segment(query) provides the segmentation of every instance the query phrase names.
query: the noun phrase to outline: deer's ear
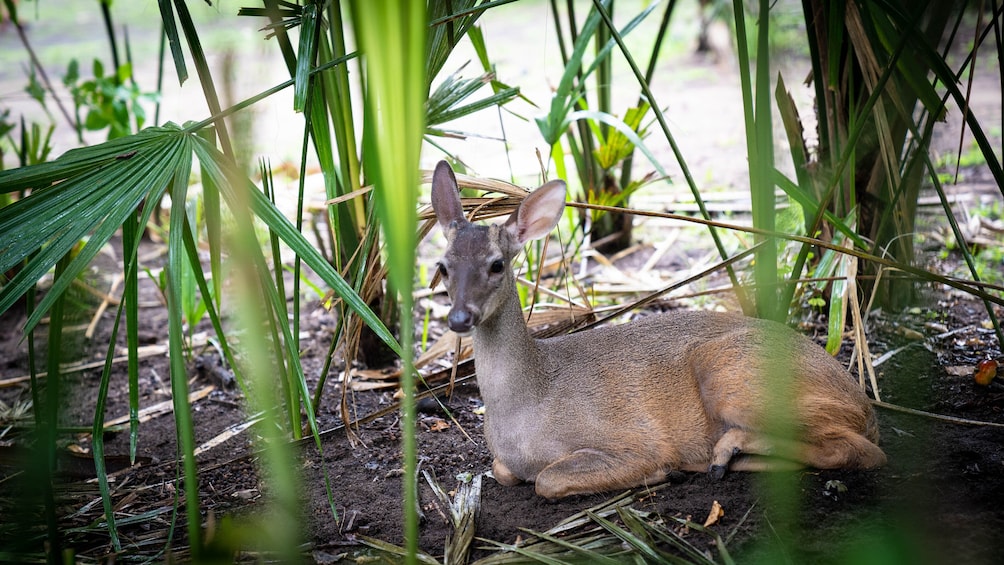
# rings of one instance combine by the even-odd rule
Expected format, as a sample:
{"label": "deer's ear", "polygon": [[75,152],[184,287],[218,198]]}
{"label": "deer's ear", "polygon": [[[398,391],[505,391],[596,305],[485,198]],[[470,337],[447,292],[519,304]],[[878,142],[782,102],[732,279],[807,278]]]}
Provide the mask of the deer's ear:
{"label": "deer's ear", "polygon": [[563,180],[551,180],[527,196],[506,222],[505,227],[521,245],[528,241],[544,237],[556,226],[561,217],[565,205],[566,185]]}
{"label": "deer's ear", "polygon": [[438,222],[443,229],[447,229],[454,221],[462,223],[466,221],[460,199],[458,185],[454,174],[448,163],[444,160],[439,162],[436,167],[433,176],[431,188],[431,200]]}

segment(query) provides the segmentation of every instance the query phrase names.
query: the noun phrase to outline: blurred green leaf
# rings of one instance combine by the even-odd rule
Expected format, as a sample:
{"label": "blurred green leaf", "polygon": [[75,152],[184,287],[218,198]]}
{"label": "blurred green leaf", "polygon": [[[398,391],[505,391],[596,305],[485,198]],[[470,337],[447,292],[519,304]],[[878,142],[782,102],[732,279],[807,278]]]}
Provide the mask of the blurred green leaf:
{"label": "blurred green leaf", "polygon": [[63,83],[68,87],[74,83],[79,79],[79,62],[75,59],[71,59],[68,65],[67,71],[63,78]]}
{"label": "blurred green leaf", "polygon": [[402,449],[404,461],[404,535],[409,559],[413,560],[418,548],[417,454],[416,450],[413,360],[412,294],[417,224],[416,208],[419,182],[419,163],[425,119],[424,105],[428,85],[423,51],[426,46],[426,13],[424,1],[405,2],[392,7],[366,0],[354,0],[352,4],[353,24],[365,62],[366,81],[363,157],[367,179],[372,181],[377,212],[380,218],[387,249],[388,281],[399,297],[403,319],[409,321],[401,325],[403,347],[398,351],[404,362],[401,374],[402,402]]}
{"label": "blurred green leaf", "polygon": [[85,129],[92,130],[101,130],[108,126],[110,122],[102,113],[100,109],[94,108],[89,110],[85,119],[84,124]]}
{"label": "blurred green leaf", "polygon": [[119,83],[123,84],[127,82],[132,76],[132,64],[128,62],[121,65],[117,70],[117,78]]}
{"label": "blurred green leaf", "polygon": [[35,100],[44,107],[45,105],[45,91],[42,85],[38,82],[36,73],[33,67],[29,75],[29,82],[25,89],[31,98]]}

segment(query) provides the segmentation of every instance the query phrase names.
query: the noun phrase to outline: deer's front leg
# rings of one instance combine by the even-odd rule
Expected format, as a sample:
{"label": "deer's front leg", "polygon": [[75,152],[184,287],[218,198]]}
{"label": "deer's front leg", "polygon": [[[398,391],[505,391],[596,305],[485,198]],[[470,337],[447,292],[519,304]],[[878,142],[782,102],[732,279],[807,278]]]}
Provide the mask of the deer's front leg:
{"label": "deer's front leg", "polygon": [[549,499],[554,499],[577,494],[585,494],[657,483],[665,479],[666,471],[653,463],[651,459],[635,454],[614,454],[592,449],[579,449],[543,468],[535,480],[535,491],[539,496]]}
{"label": "deer's front leg", "polygon": [[492,473],[496,481],[503,486],[513,486],[523,481],[514,474],[496,457],[493,461],[492,468]]}

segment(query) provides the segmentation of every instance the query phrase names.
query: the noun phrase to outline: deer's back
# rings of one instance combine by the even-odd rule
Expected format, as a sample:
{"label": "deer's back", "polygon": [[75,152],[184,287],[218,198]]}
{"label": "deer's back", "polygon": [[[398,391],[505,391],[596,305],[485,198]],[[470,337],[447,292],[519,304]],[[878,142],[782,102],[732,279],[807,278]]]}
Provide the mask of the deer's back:
{"label": "deer's back", "polygon": [[[573,415],[585,417],[588,412],[611,422],[627,418],[648,420],[675,436],[685,432],[702,437],[715,433],[724,421],[749,420],[751,424],[762,425],[764,411],[776,397],[792,404],[792,425],[826,428],[828,419],[842,426],[865,429],[873,415],[866,396],[838,361],[807,337],[779,323],[725,313],[694,311],[681,311],[650,315],[624,325],[610,326],[538,341],[546,360],[553,399],[565,399],[563,405],[577,405]],[[688,429],[676,433],[682,425]]]}

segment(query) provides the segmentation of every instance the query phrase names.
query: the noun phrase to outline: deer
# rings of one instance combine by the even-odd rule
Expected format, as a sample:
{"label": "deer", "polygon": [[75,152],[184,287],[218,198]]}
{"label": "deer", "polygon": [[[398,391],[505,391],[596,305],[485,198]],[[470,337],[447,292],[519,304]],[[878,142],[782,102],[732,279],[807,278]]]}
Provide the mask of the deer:
{"label": "deer", "polygon": [[[440,161],[434,172],[431,187],[431,205],[448,244],[437,268],[452,303],[446,325],[460,336],[472,335],[476,377],[485,410],[483,429],[492,458],[491,475],[505,487],[529,481],[538,496],[549,499],[655,485],[673,471],[707,472],[712,480],[721,480],[728,471],[765,471],[811,467],[822,469],[871,469],[884,465],[887,457],[878,445],[878,421],[867,396],[841,364],[813,340],[781,323],[723,312],[674,310],[644,316],[634,321],[541,339],[530,336],[518,296],[512,262],[527,242],[548,236],[564,213],[566,182],[552,179],[527,195],[504,222],[487,225],[471,223],[465,216],[455,176],[447,161]],[[781,409],[767,414],[773,394],[788,400]],[[772,433],[778,429],[792,429],[792,434]],[[781,419],[788,428],[771,427]],[[770,389],[776,379],[783,390]],[[780,371],[784,378],[770,379]]]}

